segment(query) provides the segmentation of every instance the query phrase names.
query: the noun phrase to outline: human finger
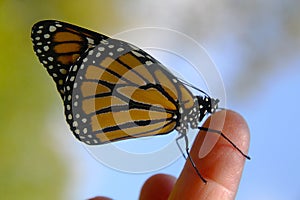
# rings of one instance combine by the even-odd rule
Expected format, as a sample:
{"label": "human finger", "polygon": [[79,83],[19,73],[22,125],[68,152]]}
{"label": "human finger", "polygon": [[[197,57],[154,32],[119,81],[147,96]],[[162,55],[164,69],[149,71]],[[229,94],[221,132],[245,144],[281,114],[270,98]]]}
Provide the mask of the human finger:
{"label": "human finger", "polygon": [[[218,134],[204,131],[200,131],[196,139],[190,152],[190,154],[198,169],[201,174],[208,182],[205,185],[202,180],[197,175],[189,160],[187,160],[183,170],[174,187],[169,199],[171,200],[187,198],[191,200],[198,199],[212,199],[216,200],[220,199],[225,200],[234,199],[236,194],[244,165],[245,159],[232,145]],[[248,126],[243,117],[235,112],[227,110],[222,110],[224,111],[217,112],[207,119],[203,126],[216,130],[220,130],[239,148],[244,152],[247,152],[250,138]]]}
{"label": "human finger", "polygon": [[139,200],[164,200],[168,199],[169,196],[173,188],[176,181],[176,178],[170,175],[162,174],[156,174],[148,179],[144,184],[141,190]]}

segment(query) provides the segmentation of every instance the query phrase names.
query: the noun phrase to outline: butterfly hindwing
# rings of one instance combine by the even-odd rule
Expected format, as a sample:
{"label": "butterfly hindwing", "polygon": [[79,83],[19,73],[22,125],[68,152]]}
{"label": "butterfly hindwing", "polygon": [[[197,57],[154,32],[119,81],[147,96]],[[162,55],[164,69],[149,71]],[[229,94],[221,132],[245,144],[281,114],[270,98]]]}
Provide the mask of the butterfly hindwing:
{"label": "butterfly hindwing", "polygon": [[[113,39],[102,40],[96,47],[85,53],[71,69],[66,82],[66,93],[65,104],[67,121],[75,135],[82,141],[88,144],[99,144],[114,141],[146,136],[164,134],[171,132],[178,124],[179,113],[178,112],[178,107],[182,92],[179,86],[180,82],[154,58],[142,50],[132,45],[122,41]],[[191,102],[193,97],[190,93]]]}

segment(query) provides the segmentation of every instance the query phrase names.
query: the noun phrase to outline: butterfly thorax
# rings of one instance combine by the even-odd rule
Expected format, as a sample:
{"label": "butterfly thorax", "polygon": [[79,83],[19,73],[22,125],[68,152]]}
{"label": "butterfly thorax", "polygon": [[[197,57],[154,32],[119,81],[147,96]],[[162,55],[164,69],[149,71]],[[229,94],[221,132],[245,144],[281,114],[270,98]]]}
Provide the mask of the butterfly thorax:
{"label": "butterfly thorax", "polygon": [[180,112],[180,117],[178,125],[176,128],[177,131],[182,134],[186,134],[187,131],[189,127],[193,129],[197,128],[199,124],[207,114],[211,114],[215,112],[218,108],[219,99],[214,99],[207,96],[196,96],[194,100],[194,104],[192,108],[190,109],[184,109],[180,104],[179,114]]}

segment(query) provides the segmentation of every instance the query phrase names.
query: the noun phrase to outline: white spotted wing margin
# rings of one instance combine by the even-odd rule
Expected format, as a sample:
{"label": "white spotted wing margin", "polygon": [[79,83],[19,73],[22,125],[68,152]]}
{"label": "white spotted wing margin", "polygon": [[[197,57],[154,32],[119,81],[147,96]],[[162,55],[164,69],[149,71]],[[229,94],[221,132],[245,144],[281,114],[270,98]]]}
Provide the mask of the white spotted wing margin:
{"label": "white spotted wing margin", "polygon": [[46,69],[48,73],[53,79],[60,94],[63,100],[64,96],[64,87],[65,81],[69,73],[71,66],[75,64],[80,56],[88,50],[92,48],[96,45],[100,43],[100,41],[107,38],[106,36],[97,33],[71,24],[54,20],[45,20],[37,23],[33,25],[31,32],[31,37],[33,44],[33,49],[39,60],[43,65]]}

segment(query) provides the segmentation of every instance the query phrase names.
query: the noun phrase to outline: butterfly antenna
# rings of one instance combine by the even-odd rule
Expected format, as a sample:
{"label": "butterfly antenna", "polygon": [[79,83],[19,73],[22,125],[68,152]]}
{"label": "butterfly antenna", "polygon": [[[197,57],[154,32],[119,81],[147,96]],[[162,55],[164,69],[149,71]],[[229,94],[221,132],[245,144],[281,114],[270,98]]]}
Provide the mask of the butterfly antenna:
{"label": "butterfly antenna", "polygon": [[196,87],[190,83],[182,79],[177,77],[178,81],[179,80],[185,85],[198,91],[209,97],[209,95],[207,93],[200,89]]}

